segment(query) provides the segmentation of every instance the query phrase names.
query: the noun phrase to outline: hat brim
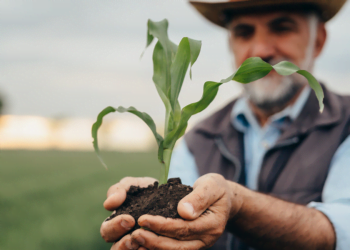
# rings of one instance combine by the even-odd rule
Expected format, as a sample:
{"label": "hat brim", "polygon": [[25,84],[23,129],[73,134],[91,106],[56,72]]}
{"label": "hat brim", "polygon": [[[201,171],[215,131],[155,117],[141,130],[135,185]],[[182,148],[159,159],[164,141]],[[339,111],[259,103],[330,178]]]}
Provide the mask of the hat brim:
{"label": "hat brim", "polygon": [[210,21],[222,27],[225,27],[227,23],[226,15],[224,15],[230,11],[238,12],[241,10],[265,8],[276,8],[286,6],[294,6],[298,5],[300,6],[305,5],[314,6],[318,9],[322,19],[325,23],[337,14],[347,0],[331,0],[333,1],[325,0],[235,0],[237,1],[209,3],[211,2],[190,1],[191,4],[206,18]]}

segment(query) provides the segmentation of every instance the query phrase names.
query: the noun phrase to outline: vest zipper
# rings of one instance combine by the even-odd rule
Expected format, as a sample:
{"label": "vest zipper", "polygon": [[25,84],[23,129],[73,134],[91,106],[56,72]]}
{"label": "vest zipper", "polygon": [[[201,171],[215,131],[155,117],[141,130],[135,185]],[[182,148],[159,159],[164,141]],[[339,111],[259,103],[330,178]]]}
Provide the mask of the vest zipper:
{"label": "vest zipper", "polygon": [[240,162],[238,158],[231,153],[226,146],[222,138],[222,137],[219,136],[214,138],[214,141],[222,155],[234,165],[235,169],[234,178],[233,176],[233,181],[238,183],[242,171],[242,167]]}

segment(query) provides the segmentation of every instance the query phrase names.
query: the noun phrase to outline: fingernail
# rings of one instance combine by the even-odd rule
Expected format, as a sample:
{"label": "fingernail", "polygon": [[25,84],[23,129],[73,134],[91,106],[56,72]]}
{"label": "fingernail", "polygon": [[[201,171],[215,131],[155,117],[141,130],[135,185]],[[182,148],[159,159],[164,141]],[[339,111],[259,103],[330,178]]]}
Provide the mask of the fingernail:
{"label": "fingernail", "polygon": [[107,199],[116,194],[114,193],[109,194],[107,195]]}
{"label": "fingernail", "polygon": [[125,242],[125,246],[129,249],[133,249],[132,245],[130,240],[126,240]]}
{"label": "fingernail", "polygon": [[145,239],[140,236],[137,236],[135,239],[138,244],[143,245],[145,244]]}
{"label": "fingernail", "polygon": [[109,198],[117,194],[117,192],[113,193],[111,193],[111,194],[106,197]]}
{"label": "fingernail", "polygon": [[183,204],[183,205],[187,211],[190,215],[194,215],[194,209],[191,203],[186,202],[184,203]]}
{"label": "fingernail", "polygon": [[128,230],[132,229],[131,228],[131,226],[129,222],[125,220],[122,220],[121,222],[121,226]]}

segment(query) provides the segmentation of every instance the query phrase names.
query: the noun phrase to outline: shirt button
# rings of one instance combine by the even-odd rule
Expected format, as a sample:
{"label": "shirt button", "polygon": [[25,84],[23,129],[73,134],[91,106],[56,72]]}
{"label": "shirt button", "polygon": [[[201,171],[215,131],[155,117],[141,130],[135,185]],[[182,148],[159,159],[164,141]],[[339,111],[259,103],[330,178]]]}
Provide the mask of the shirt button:
{"label": "shirt button", "polygon": [[264,141],[262,143],[262,147],[267,150],[268,148],[269,150],[269,146],[270,147],[268,142]]}

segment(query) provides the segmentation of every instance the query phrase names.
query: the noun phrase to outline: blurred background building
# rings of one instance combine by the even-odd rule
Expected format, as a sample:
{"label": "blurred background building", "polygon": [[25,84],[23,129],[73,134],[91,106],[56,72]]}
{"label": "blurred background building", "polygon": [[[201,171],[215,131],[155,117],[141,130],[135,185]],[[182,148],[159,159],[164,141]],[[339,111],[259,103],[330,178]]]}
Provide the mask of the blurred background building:
{"label": "blurred background building", "polygon": [[[77,150],[92,151],[91,127],[94,121],[93,119],[83,118],[60,118],[56,119],[38,116],[22,115],[3,115],[0,121],[0,147],[3,149],[21,149],[46,150],[50,149],[59,150]],[[155,146],[153,142],[154,138],[147,126],[132,119],[125,118],[121,119],[115,119],[104,123],[99,132],[99,143],[101,150],[120,151],[142,151],[155,150]]]}

